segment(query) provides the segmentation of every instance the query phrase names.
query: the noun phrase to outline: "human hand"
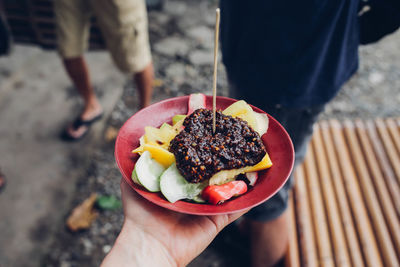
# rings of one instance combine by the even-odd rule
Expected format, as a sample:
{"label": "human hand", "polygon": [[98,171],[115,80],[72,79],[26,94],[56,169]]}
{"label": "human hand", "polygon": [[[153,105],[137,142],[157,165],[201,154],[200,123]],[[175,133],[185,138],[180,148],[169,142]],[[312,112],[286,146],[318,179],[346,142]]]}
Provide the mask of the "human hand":
{"label": "human hand", "polygon": [[205,249],[222,229],[245,213],[241,212],[233,214],[218,215],[212,216],[199,216],[183,214],[171,211],[157,206],[141,197],[129,187],[129,186],[122,178],[121,183],[121,191],[125,217],[123,226],[121,232],[116,241],[113,248],[102,263],[102,266],[130,266],[134,265],[145,266],[185,266]]}

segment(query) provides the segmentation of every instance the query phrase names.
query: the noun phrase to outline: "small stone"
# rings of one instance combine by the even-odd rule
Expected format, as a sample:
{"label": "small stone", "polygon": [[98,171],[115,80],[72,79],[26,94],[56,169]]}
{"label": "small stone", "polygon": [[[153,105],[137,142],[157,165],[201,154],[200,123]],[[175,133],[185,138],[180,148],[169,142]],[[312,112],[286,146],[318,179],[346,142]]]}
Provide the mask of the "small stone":
{"label": "small stone", "polygon": [[368,78],[370,82],[374,85],[376,85],[380,83],[384,80],[384,75],[382,73],[378,72],[372,72],[369,76]]}
{"label": "small stone", "polygon": [[186,11],[187,10],[187,6],[185,2],[183,1],[165,1],[164,10],[165,13],[175,16],[179,16],[183,15]]}
{"label": "small stone", "polygon": [[72,264],[67,261],[61,261],[60,266],[61,267],[70,267],[71,265]]}
{"label": "small stone", "polygon": [[84,254],[86,255],[90,255],[92,251],[93,247],[93,246],[92,242],[88,239],[83,239],[82,241],[84,248]]}
{"label": "small stone", "polygon": [[110,253],[108,252],[110,251],[112,247],[109,245],[104,245],[102,248],[104,254]]}
{"label": "small stone", "polygon": [[172,81],[178,84],[182,84],[184,81],[185,72],[185,68],[183,64],[178,63],[174,63],[172,64],[166,68],[166,75],[171,78]]}
{"label": "small stone", "polygon": [[187,53],[189,49],[187,42],[181,38],[174,37],[170,37],[162,40],[154,45],[154,51],[159,53],[163,55],[174,57],[177,55],[181,56],[185,56]]}
{"label": "small stone", "polygon": [[207,48],[213,48],[214,44],[214,36],[213,32],[209,27],[202,25],[187,30],[187,35],[196,41],[204,47]]}
{"label": "small stone", "polygon": [[162,12],[155,11],[151,11],[153,12],[149,13],[149,21],[151,21],[153,25],[154,24],[158,25],[163,25],[167,24],[170,18],[171,17]]}
{"label": "small stone", "polygon": [[189,61],[194,65],[208,65],[212,66],[214,59],[213,53],[212,51],[208,51],[196,50],[189,54]]}
{"label": "small stone", "polygon": [[335,112],[339,111],[341,112],[345,112],[349,113],[354,111],[355,107],[353,105],[349,105],[346,101],[335,101],[337,102],[332,102],[331,107],[332,107],[332,111]]}

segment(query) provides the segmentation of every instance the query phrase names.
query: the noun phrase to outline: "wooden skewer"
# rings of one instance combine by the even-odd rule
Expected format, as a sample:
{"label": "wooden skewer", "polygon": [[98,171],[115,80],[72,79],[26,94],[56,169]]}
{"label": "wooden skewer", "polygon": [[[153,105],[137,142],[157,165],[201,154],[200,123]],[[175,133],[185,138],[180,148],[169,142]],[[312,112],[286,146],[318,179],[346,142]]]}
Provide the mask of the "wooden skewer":
{"label": "wooden skewer", "polygon": [[354,130],[354,126],[350,120],[344,120],[345,130],[345,135],[349,145],[350,149],[351,158],[356,171],[360,187],[364,197],[365,204],[366,204],[375,233],[381,252],[382,258],[386,266],[399,266],[400,264],[397,260],[397,256],[394,248],[392,244],[390,235],[385,222],[384,217],[380,208],[378,199],[374,190],[374,187],[371,181],[367,166],[363,157],[363,153],[362,152]]}
{"label": "wooden skewer", "polygon": [[212,124],[213,129],[213,133],[215,133],[216,127],[216,99],[217,91],[216,93],[217,87],[217,77],[218,49],[219,34],[220,16],[220,10],[218,7],[216,10],[216,19],[215,30],[214,49],[214,63],[213,82],[213,126]]}

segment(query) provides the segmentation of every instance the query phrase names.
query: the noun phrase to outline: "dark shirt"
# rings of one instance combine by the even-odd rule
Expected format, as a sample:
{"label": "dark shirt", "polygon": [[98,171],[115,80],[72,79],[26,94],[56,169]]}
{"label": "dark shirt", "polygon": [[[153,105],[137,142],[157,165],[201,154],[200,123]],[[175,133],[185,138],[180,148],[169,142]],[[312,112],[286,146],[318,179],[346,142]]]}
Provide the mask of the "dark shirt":
{"label": "dark shirt", "polygon": [[257,99],[257,103],[251,103],[258,106],[269,104],[278,104],[289,107],[306,107],[322,105],[332,99],[340,88],[358,68],[358,56],[359,34],[357,16],[359,0],[281,0],[276,1],[264,0],[243,1],[239,0],[221,0],[221,36],[223,60],[227,69],[228,77],[240,91],[240,95],[245,99]]}

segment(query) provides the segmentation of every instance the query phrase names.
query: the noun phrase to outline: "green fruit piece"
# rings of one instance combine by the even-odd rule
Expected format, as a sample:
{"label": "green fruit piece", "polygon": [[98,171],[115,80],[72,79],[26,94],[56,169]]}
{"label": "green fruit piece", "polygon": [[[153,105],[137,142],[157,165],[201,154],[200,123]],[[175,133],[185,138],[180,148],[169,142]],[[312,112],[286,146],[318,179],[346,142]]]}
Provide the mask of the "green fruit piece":
{"label": "green fruit piece", "polygon": [[186,115],[175,115],[172,119],[172,121],[173,125],[174,125],[181,120],[185,119],[186,117]]}
{"label": "green fruit piece", "polygon": [[137,184],[141,185],[140,181],[138,179],[137,174],[135,170],[135,168],[132,173],[132,176],[131,177],[134,183],[135,182]]}

